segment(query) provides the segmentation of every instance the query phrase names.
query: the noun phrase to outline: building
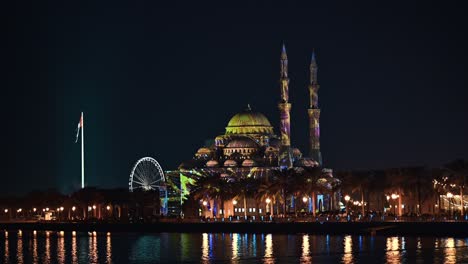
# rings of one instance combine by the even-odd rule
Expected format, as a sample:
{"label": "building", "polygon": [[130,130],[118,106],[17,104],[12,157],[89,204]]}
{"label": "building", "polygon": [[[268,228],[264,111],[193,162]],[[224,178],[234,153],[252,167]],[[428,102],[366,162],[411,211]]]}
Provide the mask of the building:
{"label": "building", "polygon": [[[289,95],[288,59],[285,46],[283,44],[280,59],[280,83],[278,108],[280,120],[279,126],[279,133],[275,133],[274,127],[267,117],[254,109],[249,105],[242,111],[234,115],[227,124],[224,134],[215,137],[211,144],[199,148],[191,159],[182,163],[179,167],[179,171],[175,175],[182,174],[192,177],[197,173],[217,174],[227,178],[251,177],[258,178],[268,177],[273,170],[281,170],[293,168],[322,167],[322,158],[320,148],[320,109],[318,103],[318,93],[319,87],[317,79],[318,68],[314,52],[312,55],[310,65],[310,82],[308,87],[310,98],[310,103],[308,109],[303,109],[308,112],[309,122],[309,147],[308,154],[291,145],[291,104]],[[324,208],[323,204],[329,204],[322,194],[317,201],[317,208]],[[339,203],[335,203],[326,209],[336,209]],[[331,169],[324,172],[331,177]],[[255,212],[259,208],[252,207],[251,212]],[[235,215],[236,211],[226,213]]]}

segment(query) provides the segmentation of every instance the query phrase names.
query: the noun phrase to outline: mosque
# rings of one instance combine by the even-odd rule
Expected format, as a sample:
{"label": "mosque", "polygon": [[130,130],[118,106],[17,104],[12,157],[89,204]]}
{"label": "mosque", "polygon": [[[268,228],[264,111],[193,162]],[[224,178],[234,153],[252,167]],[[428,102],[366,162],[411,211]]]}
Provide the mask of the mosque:
{"label": "mosque", "polygon": [[[264,114],[254,111],[249,105],[242,111],[234,115],[227,124],[224,134],[216,137],[203,147],[199,148],[191,159],[180,164],[177,171],[169,173],[180,179],[180,190],[184,189],[182,177],[192,178],[202,174],[209,175],[217,174],[228,179],[249,177],[258,178],[269,177],[271,172],[293,168],[297,169],[316,168],[322,168],[322,158],[320,148],[320,109],[318,105],[318,93],[319,87],[317,79],[317,61],[313,52],[310,64],[310,81],[308,87],[310,98],[310,103],[307,110],[309,119],[309,150],[306,154],[291,145],[290,123],[291,117],[290,113],[291,105],[289,95],[288,59],[285,46],[283,44],[280,59],[280,98],[278,105],[280,121],[278,134],[275,133],[273,125]],[[315,208],[319,210],[336,209],[338,206],[337,199],[330,199],[329,195],[319,195],[313,199],[316,203]],[[227,209],[225,213],[232,215],[241,214],[241,208],[237,208],[231,204],[231,209]],[[260,211],[252,198],[249,202],[249,213],[254,214],[255,210]],[[322,174],[332,178],[332,170],[323,169]]]}
{"label": "mosque", "polygon": [[320,111],[318,103],[317,63],[313,52],[310,67],[310,81],[309,85],[310,103],[308,111],[309,121],[309,155],[304,155],[302,151],[295,147],[291,146],[290,125],[290,117],[291,103],[289,99],[288,59],[285,47],[283,44],[280,62],[280,100],[278,104],[280,117],[279,134],[275,134],[273,126],[266,116],[259,112],[253,111],[249,105],[241,112],[234,115],[229,121],[224,134],[216,137],[211,145],[199,148],[192,159],[181,164],[180,169],[205,169],[213,172],[224,173],[228,170],[234,171],[241,176],[247,176],[251,173],[257,174],[266,173],[270,168],[313,167],[322,166],[322,159],[320,149],[320,130],[319,125]]}

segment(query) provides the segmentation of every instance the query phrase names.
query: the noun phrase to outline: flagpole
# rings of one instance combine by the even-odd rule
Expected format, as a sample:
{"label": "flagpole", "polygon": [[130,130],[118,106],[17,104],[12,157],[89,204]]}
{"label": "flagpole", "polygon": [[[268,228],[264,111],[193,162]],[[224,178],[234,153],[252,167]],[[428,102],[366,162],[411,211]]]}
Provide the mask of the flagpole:
{"label": "flagpole", "polygon": [[83,113],[82,111],[81,116],[82,123],[81,126],[81,162],[81,173],[82,171],[81,183],[82,189],[85,188],[84,171],[84,120]]}

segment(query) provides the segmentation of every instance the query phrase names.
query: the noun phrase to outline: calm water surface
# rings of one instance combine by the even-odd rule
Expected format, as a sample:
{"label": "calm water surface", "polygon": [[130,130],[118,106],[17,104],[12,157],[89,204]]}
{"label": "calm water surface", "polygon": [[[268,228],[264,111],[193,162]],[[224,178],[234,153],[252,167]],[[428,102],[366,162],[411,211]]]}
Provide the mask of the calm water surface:
{"label": "calm water surface", "polygon": [[248,234],[213,234],[209,233],[197,234],[175,233],[150,234],[124,233],[88,233],[45,231],[19,231],[0,231],[0,263],[174,263],[178,262],[207,263],[231,262],[238,263],[380,263],[468,263],[468,238],[401,237],[365,236],[338,236],[316,235]]}

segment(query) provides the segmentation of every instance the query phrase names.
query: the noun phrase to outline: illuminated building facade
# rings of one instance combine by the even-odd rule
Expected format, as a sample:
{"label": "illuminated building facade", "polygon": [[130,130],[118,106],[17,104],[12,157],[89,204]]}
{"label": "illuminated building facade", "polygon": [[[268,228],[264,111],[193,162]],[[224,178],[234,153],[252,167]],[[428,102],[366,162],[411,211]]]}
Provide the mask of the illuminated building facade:
{"label": "illuminated building facade", "polygon": [[[288,59],[285,46],[283,44],[280,59],[280,96],[278,105],[279,111],[279,134],[274,133],[274,127],[266,116],[247,105],[245,109],[232,117],[225,128],[225,133],[215,137],[212,143],[200,148],[194,155],[192,159],[182,163],[179,167],[178,173],[186,175],[196,172],[204,172],[212,175],[217,174],[227,178],[248,177],[261,178],[270,176],[270,172],[292,168],[321,167],[322,159],[320,152],[319,123],[320,110],[318,104],[317,62],[313,53],[310,65],[310,83],[309,87],[310,101],[308,112],[310,124],[309,129],[310,155],[304,156],[302,151],[295,147],[291,146],[291,103],[289,99]],[[321,208],[319,203],[327,203],[325,198],[318,198],[317,208]],[[326,174],[331,175],[331,170],[327,170]],[[254,205],[251,210],[256,210]]]}
{"label": "illuminated building facade", "polygon": [[314,55],[310,65],[311,73],[311,83],[309,89],[311,99],[309,112],[310,120],[310,157],[305,157],[299,149],[291,146],[290,130],[291,117],[290,113],[291,107],[289,100],[288,59],[285,47],[283,44],[280,60],[280,100],[278,104],[280,121],[279,128],[279,135],[275,134],[273,126],[265,115],[252,109],[249,105],[242,111],[234,115],[228,123],[224,134],[216,137],[211,145],[200,148],[195,154],[193,159],[181,164],[181,169],[205,169],[213,172],[224,173],[228,170],[240,176],[249,176],[264,173],[271,169],[298,167],[316,167],[320,165],[321,161],[319,137],[319,113],[317,96],[318,86],[316,79],[317,71],[317,65]]}

